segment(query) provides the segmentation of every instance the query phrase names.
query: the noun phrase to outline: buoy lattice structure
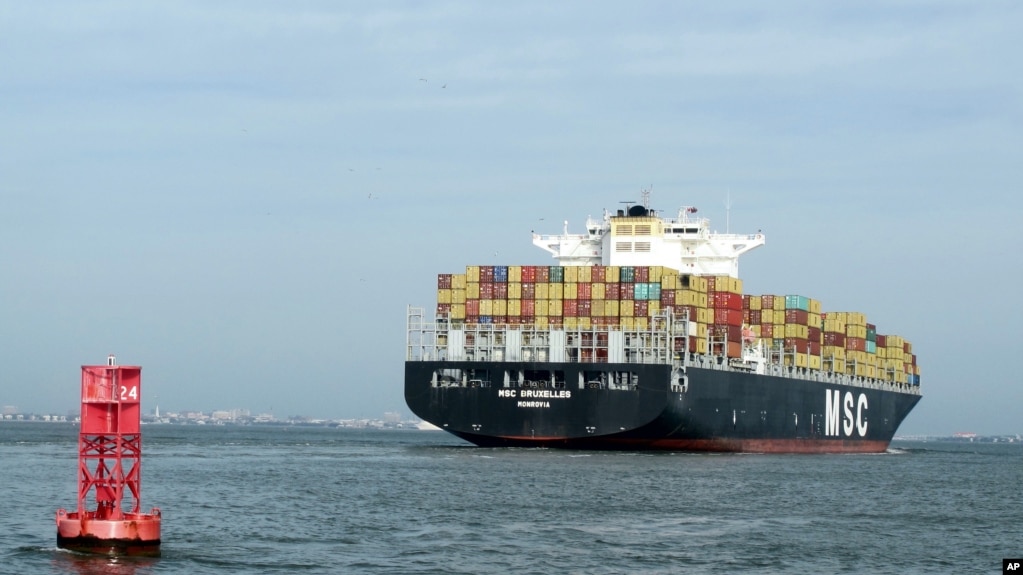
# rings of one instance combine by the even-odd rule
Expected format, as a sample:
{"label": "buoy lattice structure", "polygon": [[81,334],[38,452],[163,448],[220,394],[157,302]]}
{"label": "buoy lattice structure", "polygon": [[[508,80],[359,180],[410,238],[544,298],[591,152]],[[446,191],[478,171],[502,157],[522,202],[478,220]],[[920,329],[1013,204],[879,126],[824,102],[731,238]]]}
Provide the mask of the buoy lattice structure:
{"label": "buoy lattice structure", "polygon": [[[116,365],[115,357],[110,355],[106,365],[82,366],[81,385],[81,423],[78,441],[78,490],[76,511],[59,509],[56,514],[58,547],[76,551],[112,555],[132,555],[159,556],[161,513],[155,506],[149,513],[141,513],[142,442],[141,431],[141,367]],[[95,509],[87,509],[89,498],[95,502]]]}

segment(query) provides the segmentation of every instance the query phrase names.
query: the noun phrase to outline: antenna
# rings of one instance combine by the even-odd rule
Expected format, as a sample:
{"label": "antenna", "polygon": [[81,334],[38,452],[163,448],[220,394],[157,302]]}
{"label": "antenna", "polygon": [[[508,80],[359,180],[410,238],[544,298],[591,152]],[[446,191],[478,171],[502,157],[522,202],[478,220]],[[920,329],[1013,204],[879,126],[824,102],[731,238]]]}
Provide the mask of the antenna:
{"label": "antenna", "polygon": [[731,207],[730,190],[728,190],[726,197],[725,205],[726,211],[726,233],[730,233],[730,211]]}

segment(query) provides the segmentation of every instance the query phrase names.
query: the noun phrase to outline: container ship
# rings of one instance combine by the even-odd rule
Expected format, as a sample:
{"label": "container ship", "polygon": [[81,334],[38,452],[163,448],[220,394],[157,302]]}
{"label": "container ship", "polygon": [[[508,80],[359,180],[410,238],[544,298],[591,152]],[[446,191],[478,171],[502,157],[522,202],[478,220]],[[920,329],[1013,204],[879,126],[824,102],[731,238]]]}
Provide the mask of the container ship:
{"label": "container ship", "polygon": [[754,295],[744,293],[738,271],[739,256],[765,244],[764,234],[716,233],[694,207],[684,206],[670,218],[662,216],[644,201],[588,220],[584,233],[548,235],[533,233],[533,244],[551,254],[556,265],[468,265],[464,272],[437,275],[437,304],[430,317],[423,307],[408,306],[404,396],[412,412],[421,419],[480,447],[539,447],[577,449],[793,453],[884,452],[900,424],[921,398],[920,371],[911,343],[899,335],[883,334],[859,311],[822,311],[821,301],[802,295]]}

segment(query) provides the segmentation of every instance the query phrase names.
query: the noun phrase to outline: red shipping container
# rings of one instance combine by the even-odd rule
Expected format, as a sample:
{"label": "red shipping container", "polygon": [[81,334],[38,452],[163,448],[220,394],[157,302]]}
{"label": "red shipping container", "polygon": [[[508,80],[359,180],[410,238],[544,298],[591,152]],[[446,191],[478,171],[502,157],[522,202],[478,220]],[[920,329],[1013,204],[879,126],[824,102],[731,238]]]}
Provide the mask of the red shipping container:
{"label": "red shipping container", "polygon": [[849,350],[866,352],[866,339],[853,337],[847,337],[846,340],[846,349]]}
{"label": "red shipping container", "polygon": [[494,278],[494,266],[480,266],[480,282],[493,282]]}
{"label": "red shipping container", "polygon": [[809,316],[809,312],[801,309],[785,309],[785,323],[789,324],[804,325],[808,325]]}
{"label": "red shipping container", "polygon": [[635,268],[635,282],[640,282],[645,283],[649,282],[649,267],[645,266],[639,266]]}
{"label": "red shipping container", "polygon": [[706,276],[708,292],[712,292],[716,290],[716,280],[715,276]]}
{"label": "red shipping container", "polygon": [[711,307],[718,309],[728,309],[741,311],[743,308],[742,295],[726,292],[712,292],[712,300]]}
{"label": "red shipping container", "polygon": [[821,356],[821,343],[814,341],[809,341],[808,344],[808,351],[810,355],[817,356]]}
{"label": "red shipping container", "polygon": [[550,283],[549,266],[537,266],[536,271],[536,275],[535,282],[540,283]]}
{"label": "red shipping container", "polygon": [[666,289],[661,291],[660,303],[662,308],[674,306],[675,298],[675,290]]}
{"label": "red shipping container", "polygon": [[531,300],[535,299],[535,283],[523,283],[521,289],[521,298],[524,300]]}
{"label": "red shipping container", "polygon": [[772,324],[761,324],[760,336],[765,339],[773,339],[774,325]]}
{"label": "red shipping container", "polygon": [[508,299],[508,283],[494,283],[493,286],[493,299]]}
{"label": "red shipping container", "polygon": [[743,295],[743,308],[744,310],[748,310],[752,308],[751,304],[751,300],[753,297],[757,297],[758,296]]}
{"label": "red shipping container", "polygon": [[887,347],[887,336],[878,334],[876,336],[876,343],[877,347],[882,348]]}
{"label": "red shipping container", "polygon": [[521,282],[526,283],[536,283],[536,266],[523,266],[521,270]]}
{"label": "red shipping container", "polygon": [[632,282],[621,282],[619,285],[619,300],[633,300],[635,296],[635,284]]}
{"label": "red shipping container", "polygon": [[483,282],[481,281],[479,285],[480,293],[480,299],[494,299],[494,284],[491,282]]}
{"label": "red shipping container", "polygon": [[577,304],[577,300],[563,300],[562,309],[563,316],[568,317],[577,317],[577,311],[578,309]]}
{"label": "red shipping container", "polygon": [[577,298],[581,300],[587,300],[591,299],[592,289],[592,283],[579,283],[577,287]]}
{"label": "red shipping container", "polygon": [[712,338],[719,339],[724,337],[726,341],[733,342],[741,342],[741,332],[742,330],[741,325],[711,324],[708,329]]}
{"label": "red shipping container", "polygon": [[451,281],[452,274],[438,274],[438,289],[450,289],[452,280]]}
{"label": "red shipping container", "polygon": [[773,309],[774,305],[774,295],[761,295],[761,303],[762,309]]}
{"label": "red shipping container", "polygon": [[762,310],[745,310],[746,318],[746,323],[753,325],[760,325],[762,322]]}
{"label": "red shipping container", "polygon": [[605,299],[610,300],[619,300],[621,293],[620,284],[616,282],[617,283],[609,283],[605,284]]}
{"label": "red shipping container", "polygon": [[633,303],[635,304],[634,311],[634,315],[638,317],[645,317],[649,315],[649,308],[647,300],[638,300]]}
{"label": "red shipping container", "polygon": [[807,339],[811,342],[815,342],[819,344],[821,342],[822,334],[820,328],[812,327],[808,327],[808,335]]}
{"label": "red shipping container", "polygon": [[578,317],[590,317],[592,312],[592,304],[591,300],[578,300]]}
{"label": "red shipping container", "polygon": [[447,303],[443,304],[437,304],[437,315],[446,315],[450,313],[451,309],[451,304]]}
{"label": "red shipping container", "polygon": [[714,309],[714,324],[723,324],[731,326],[741,326],[743,323],[743,314],[742,310],[726,309]]}
{"label": "red shipping container", "polygon": [[790,351],[794,348],[798,353],[807,353],[809,349],[809,344],[808,340],[800,338],[793,338],[784,338],[784,343],[783,343],[785,351]]}
{"label": "red shipping container", "polygon": [[841,333],[831,332],[825,332],[823,335],[823,342],[825,346],[845,347],[845,335]]}
{"label": "red shipping container", "polygon": [[468,322],[468,316],[479,316],[480,300],[476,299],[467,299],[465,303],[467,320]]}
{"label": "red shipping container", "polygon": [[602,283],[606,281],[606,268],[603,266],[592,266],[591,271],[591,281],[595,283]]}

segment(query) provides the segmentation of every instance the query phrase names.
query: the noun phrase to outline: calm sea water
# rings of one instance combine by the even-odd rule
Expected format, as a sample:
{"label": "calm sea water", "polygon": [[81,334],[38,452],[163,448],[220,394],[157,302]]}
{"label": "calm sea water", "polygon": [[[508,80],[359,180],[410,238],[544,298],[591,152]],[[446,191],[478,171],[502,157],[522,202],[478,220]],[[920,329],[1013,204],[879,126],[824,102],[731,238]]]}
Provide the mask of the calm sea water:
{"label": "calm sea water", "polygon": [[144,560],[112,559],[74,554],[56,548],[54,514],[58,507],[75,508],[76,426],[69,424],[0,422],[0,572],[16,574],[194,574],[209,573],[524,574],[813,573],[934,574],[1001,573],[1001,558],[1023,556],[1023,446],[896,442],[888,454],[812,456],[615,453],[474,448],[442,432],[345,430],[318,428],[146,426],[143,433],[143,509],[162,508],[162,558]]}

